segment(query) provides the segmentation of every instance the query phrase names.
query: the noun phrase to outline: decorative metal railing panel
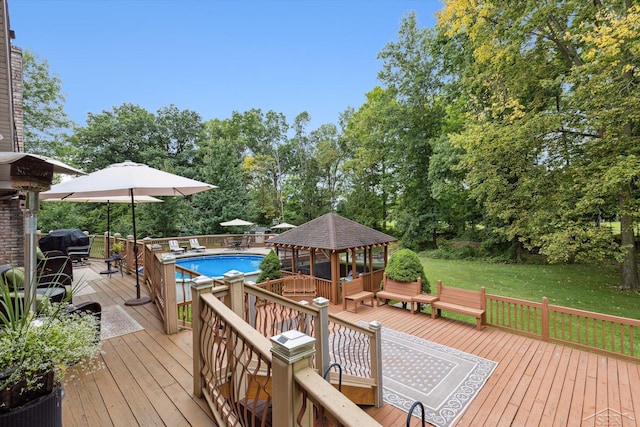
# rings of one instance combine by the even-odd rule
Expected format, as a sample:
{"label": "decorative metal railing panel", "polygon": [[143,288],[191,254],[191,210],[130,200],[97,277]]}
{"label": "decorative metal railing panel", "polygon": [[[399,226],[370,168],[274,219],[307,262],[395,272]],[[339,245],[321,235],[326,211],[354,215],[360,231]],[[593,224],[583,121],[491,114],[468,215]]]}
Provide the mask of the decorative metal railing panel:
{"label": "decorative metal railing panel", "polygon": [[271,383],[271,355],[263,348],[256,347],[250,337],[245,336],[239,327],[234,327],[234,322],[225,321],[218,311],[209,304],[204,304],[200,317],[201,323],[200,346],[203,365],[201,373],[203,380],[203,390],[213,408],[228,426],[265,426],[271,423],[270,415],[272,398]]}

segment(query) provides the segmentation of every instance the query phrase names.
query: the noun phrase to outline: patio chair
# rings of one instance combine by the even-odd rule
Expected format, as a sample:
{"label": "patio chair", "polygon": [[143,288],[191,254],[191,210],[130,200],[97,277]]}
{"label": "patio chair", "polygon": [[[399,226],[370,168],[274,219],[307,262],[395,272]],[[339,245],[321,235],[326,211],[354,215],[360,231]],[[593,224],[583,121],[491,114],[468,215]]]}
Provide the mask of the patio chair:
{"label": "patio chair", "polygon": [[239,247],[242,249],[250,249],[249,236],[244,235],[246,236],[243,236]]}
{"label": "patio chair", "polygon": [[73,264],[83,266],[89,265],[87,261],[90,255],[92,244],[96,236],[91,236],[90,240],[88,245],[78,246],[71,246],[67,247],[67,255],[71,259]]}
{"label": "patio chair", "polygon": [[[48,298],[53,302],[60,302],[64,300],[69,293],[70,295],[72,288],[72,278],[63,272],[59,272],[54,274],[48,274],[38,275],[36,283],[31,285],[36,287],[37,299]],[[0,266],[0,284],[7,286],[12,298],[23,298],[24,293],[25,271],[24,267],[15,267],[8,264]]]}
{"label": "patio chair", "polygon": [[233,249],[237,247],[234,241],[233,237],[226,237],[224,240],[224,246],[225,246],[229,249]]}
{"label": "patio chair", "polygon": [[203,251],[205,251],[206,247],[199,244],[199,242],[197,238],[191,238],[190,240],[190,244],[191,250],[194,250],[198,252]]}
{"label": "patio chair", "polygon": [[67,247],[67,257],[71,258],[71,262],[76,265],[87,265],[89,264],[88,260],[91,253],[91,246],[96,236],[92,236],[89,240],[89,244],[81,246],[71,246]]}
{"label": "patio chair", "polygon": [[186,249],[179,246],[179,244],[177,240],[169,240],[168,245],[169,243],[169,246],[170,252],[175,253],[184,253]]}

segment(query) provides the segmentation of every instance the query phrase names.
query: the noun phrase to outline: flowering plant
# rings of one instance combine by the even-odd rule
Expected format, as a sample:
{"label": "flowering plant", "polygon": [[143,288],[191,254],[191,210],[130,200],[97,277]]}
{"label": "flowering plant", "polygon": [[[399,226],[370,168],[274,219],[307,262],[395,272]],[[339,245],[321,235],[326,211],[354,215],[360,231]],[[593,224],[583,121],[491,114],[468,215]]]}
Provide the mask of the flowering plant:
{"label": "flowering plant", "polygon": [[[100,353],[101,348],[99,336],[99,320],[90,313],[72,313],[68,302],[50,304],[47,300],[40,304],[36,312],[23,312],[23,297],[17,298],[0,279],[0,395],[9,393],[21,395],[28,391],[47,389],[55,381],[62,381],[68,372],[67,368],[74,365],[91,370],[99,366],[99,359],[95,357]],[[0,403],[0,410],[8,410],[8,403],[3,399]]]}

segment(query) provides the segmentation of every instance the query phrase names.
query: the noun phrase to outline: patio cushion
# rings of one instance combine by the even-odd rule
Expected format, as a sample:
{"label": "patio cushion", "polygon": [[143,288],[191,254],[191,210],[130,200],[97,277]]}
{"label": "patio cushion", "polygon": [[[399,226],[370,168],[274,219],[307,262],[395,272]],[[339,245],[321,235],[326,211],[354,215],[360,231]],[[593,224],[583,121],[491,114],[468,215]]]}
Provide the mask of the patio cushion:
{"label": "patio cushion", "polygon": [[8,284],[12,284],[14,288],[22,288],[24,285],[25,276],[25,272],[23,267],[14,267],[4,272],[4,276]]}

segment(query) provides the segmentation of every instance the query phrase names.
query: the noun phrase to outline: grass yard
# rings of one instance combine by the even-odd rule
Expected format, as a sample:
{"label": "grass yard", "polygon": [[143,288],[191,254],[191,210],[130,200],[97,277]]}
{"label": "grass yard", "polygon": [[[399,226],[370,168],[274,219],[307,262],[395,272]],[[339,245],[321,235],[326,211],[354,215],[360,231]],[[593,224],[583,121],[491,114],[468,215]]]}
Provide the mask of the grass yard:
{"label": "grass yard", "polygon": [[485,285],[487,293],[538,302],[542,302],[542,297],[546,296],[551,304],[630,318],[640,319],[640,293],[624,292],[612,289],[620,283],[619,269],[615,266],[593,265],[526,265],[491,263],[476,261],[450,260],[434,259],[420,256],[433,293],[437,293],[437,280],[442,280],[444,285],[476,290]]}

